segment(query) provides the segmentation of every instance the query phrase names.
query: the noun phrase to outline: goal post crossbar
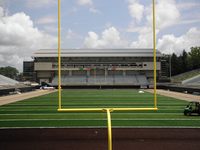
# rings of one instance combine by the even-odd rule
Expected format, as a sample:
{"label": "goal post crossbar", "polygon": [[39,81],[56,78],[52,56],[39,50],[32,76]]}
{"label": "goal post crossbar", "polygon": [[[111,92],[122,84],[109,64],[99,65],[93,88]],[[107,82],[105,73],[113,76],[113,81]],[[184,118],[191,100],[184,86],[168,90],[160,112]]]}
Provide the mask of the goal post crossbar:
{"label": "goal post crossbar", "polygon": [[145,111],[158,110],[158,108],[78,108],[72,109],[68,108],[70,109],[66,108],[60,108],[62,109],[57,109],[59,113],[60,112],[106,112],[104,111],[108,109],[111,110],[112,112],[115,111]]}

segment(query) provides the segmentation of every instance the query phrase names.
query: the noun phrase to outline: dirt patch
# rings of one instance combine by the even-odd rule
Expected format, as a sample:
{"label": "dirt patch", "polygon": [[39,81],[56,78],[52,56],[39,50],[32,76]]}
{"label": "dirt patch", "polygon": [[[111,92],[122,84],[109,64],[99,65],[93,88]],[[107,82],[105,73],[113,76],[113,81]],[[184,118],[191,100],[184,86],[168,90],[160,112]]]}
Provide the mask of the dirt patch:
{"label": "dirt patch", "polygon": [[[35,129],[0,129],[0,149],[5,150],[54,150],[107,150],[107,128],[45,128],[39,128]],[[113,128],[113,150],[162,150],[175,150],[179,149],[184,150],[199,150],[200,144],[200,129],[184,128],[127,128]]]}
{"label": "dirt patch", "polygon": [[[157,89],[157,94],[165,96],[174,98],[187,101],[199,101],[200,103],[200,96],[193,95],[191,94],[187,94],[178,92],[170,91],[159,89]],[[148,89],[144,91],[148,92],[153,93],[154,93],[154,90],[152,89]]]}
{"label": "dirt patch", "polygon": [[56,92],[56,90],[37,90],[35,91],[29,92],[20,94],[5,96],[0,97],[0,106],[3,105],[15,102],[20,101],[31,98],[40,96],[48,94],[54,92]]}

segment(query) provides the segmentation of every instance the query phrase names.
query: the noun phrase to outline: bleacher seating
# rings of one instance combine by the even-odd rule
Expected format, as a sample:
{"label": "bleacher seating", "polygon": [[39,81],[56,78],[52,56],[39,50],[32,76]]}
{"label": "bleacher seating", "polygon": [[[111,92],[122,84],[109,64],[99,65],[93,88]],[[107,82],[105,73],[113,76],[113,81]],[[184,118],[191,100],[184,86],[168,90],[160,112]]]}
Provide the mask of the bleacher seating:
{"label": "bleacher seating", "polygon": [[[120,75],[98,76],[80,76],[82,75],[76,76],[72,76],[62,75],[61,77],[61,81],[62,85],[148,85],[149,83],[145,75],[130,75],[126,76]],[[54,85],[58,85],[58,76],[55,76],[51,84]]]}
{"label": "bleacher seating", "polygon": [[148,85],[149,83],[145,75],[136,75],[137,80],[140,86],[141,85]]}
{"label": "bleacher seating", "polygon": [[196,76],[183,81],[182,82],[183,85],[198,85],[199,87],[200,83],[200,75],[198,75]]}
{"label": "bleacher seating", "polygon": [[0,75],[0,85],[14,85],[19,83],[19,82],[10,78],[6,77],[2,75]]}

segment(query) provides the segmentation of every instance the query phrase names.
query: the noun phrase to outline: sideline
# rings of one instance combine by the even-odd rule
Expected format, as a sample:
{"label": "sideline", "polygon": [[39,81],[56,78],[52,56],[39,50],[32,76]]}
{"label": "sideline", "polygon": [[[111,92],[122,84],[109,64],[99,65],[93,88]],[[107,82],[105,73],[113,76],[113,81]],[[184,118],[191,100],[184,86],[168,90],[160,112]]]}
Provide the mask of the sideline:
{"label": "sideline", "polygon": [[[181,100],[183,100],[191,102],[192,101],[196,101],[200,102],[200,96],[189,94],[182,93],[178,92],[170,91],[159,89],[157,89],[157,94],[164,96],[175,98]],[[154,89],[147,89],[144,91],[151,93],[155,92],[152,90]]]}
{"label": "sideline", "polygon": [[28,92],[20,94],[12,95],[4,96],[0,97],[0,106],[15,102],[20,101],[31,98],[40,96],[52,93],[58,91],[56,90],[35,90],[37,91]]}

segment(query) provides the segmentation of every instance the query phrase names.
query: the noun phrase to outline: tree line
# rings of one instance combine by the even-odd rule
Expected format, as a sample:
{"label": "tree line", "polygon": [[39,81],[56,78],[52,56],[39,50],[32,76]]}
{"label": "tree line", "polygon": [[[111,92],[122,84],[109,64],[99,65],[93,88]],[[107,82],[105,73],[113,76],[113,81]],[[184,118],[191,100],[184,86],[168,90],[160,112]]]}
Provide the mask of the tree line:
{"label": "tree line", "polygon": [[165,55],[165,59],[167,63],[167,67],[170,71],[170,63],[171,65],[171,74],[172,76],[176,75],[193,70],[198,69],[200,68],[200,47],[191,47],[191,51],[190,52],[186,52],[184,49],[180,55],[178,55],[174,53],[171,55]]}
{"label": "tree line", "polygon": [[7,77],[14,79],[16,79],[18,76],[19,72],[16,68],[9,66],[5,67],[0,67],[0,74]]}

